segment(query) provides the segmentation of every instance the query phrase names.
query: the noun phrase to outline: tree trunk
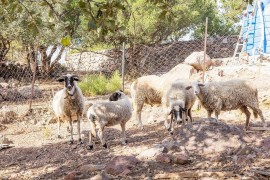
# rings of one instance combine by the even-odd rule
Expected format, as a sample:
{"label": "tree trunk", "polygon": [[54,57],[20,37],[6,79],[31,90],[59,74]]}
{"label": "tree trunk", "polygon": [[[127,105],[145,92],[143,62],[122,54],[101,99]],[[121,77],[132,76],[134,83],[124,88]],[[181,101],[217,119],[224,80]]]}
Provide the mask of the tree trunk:
{"label": "tree trunk", "polygon": [[0,62],[2,62],[6,60],[5,58],[10,49],[10,46],[11,40],[7,39],[9,38],[4,38],[0,33]]}

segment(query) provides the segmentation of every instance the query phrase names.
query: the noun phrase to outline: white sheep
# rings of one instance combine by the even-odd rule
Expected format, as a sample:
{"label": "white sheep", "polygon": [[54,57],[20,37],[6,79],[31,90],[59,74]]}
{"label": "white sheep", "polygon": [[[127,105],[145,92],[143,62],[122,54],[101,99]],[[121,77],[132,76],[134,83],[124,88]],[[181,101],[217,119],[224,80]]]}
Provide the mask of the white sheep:
{"label": "white sheep", "polygon": [[246,124],[245,128],[248,129],[249,125],[250,116],[250,112],[248,111],[248,107],[252,109],[255,118],[259,115],[264,125],[265,125],[265,121],[262,112],[259,108],[258,93],[257,88],[253,86],[248,82],[244,80],[234,79],[236,80],[232,80],[223,82],[210,82],[205,84],[197,83],[193,83],[193,86],[188,86],[187,89],[193,88],[194,92],[200,101],[203,107],[207,110],[208,114],[208,118],[211,118],[211,114],[215,111],[215,117],[217,121],[220,111],[225,111],[239,109],[246,115]]}
{"label": "white sheep", "polygon": [[[168,131],[172,134],[173,134],[174,123],[173,118],[174,120],[175,118],[179,125],[182,121],[184,125],[186,120],[187,121],[189,116],[190,122],[191,124],[193,120],[191,110],[195,102],[196,98],[194,94],[191,89],[187,91],[186,87],[189,85],[187,83],[179,80],[178,80],[174,82],[173,82],[164,94],[162,98],[162,105],[165,116],[165,126]],[[168,123],[167,115],[171,115],[171,121],[172,122]]]}
{"label": "white sheep", "polygon": [[110,101],[108,102],[100,102],[93,105],[88,109],[87,113],[87,117],[90,123],[89,141],[89,145],[88,147],[90,150],[93,149],[92,136],[96,137],[96,129],[97,131],[98,137],[99,137],[103,147],[107,149],[107,145],[104,138],[103,134],[105,126],[113,126],[117,124],[120,124],[122,131],[122,143],[125,144],[127,143],[126,138],[125,129],[125,125],[127,121],[131,118],[132,114],[132,110],[131,103],[128,97],[121,91],[117,91],[110,96]]}
{"label": "white sheep", "polygon": [[74,75],[69,74],[62,76],[57,80],[60,82],[65,82],[65,88],[61,90],[56,93],[53,99],[52,106],[55,114],[58,120],[58,136],[60,139],[60,128],[61,124],[60,120],[68,120],[69,122],[69,127],[71,135],[71,139],[70,141],[71,145],[74,142],[73,137],[73,120],[76,119],[77,121],[77,126],[79,138],[79,142],[82,143],[80,128],[80,121],[81,121],[84,109],[84,97],[82,93],[80,88],[77,85],[75,81],[79,81],[79,80],[78,76]]}
{"label": "white sheep", "polygon": [[172,82],[169,80],[165,83],[164,79],[159,77],[160,76],[152,75],[148,75],[150,76],[145,76],[141,77],[134,81],[131,85],[130,91],[132,99],[134,112],[135,112],[138,123],[140,128],[143,129],[143,125],[141,119],[141,114],[143,106],[145,103],[150,105],[152,106],[156,104],[161,104],[161,100],[163,95],[163,93],[168,86],[165,84],[169,84]]}

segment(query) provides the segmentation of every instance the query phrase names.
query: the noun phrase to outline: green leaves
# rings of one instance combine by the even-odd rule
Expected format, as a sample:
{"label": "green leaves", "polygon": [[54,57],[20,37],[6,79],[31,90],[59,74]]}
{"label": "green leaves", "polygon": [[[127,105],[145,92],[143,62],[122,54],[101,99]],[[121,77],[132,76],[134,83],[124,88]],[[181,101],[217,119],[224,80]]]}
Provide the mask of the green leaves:
{"label": "green leaves", "polygon": [[95,21],[91,19],[88,23],[88,26],[89,30],[96,30],[97,28],[96,22]]}
{"label": "green leaves", "polygon": [[70,36],[67,36],[61,39],[61,44],[66,47],[70,46],[71,42],[71,40]]}

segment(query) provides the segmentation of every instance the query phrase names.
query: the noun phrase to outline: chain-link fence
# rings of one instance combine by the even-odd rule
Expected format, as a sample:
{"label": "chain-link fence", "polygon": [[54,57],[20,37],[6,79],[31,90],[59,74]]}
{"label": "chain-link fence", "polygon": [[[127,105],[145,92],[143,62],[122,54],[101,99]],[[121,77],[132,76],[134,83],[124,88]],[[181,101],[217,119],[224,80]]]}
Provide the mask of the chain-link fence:
{"label": "chain-link fence", "polygon": [[[143,44],[127,45],[124,52],[122,44],[118,44],[120,48],[108,50],[92,52],[88,52],[84,51],[76,53],[72,53],[66,49],[60,47],[40,48],[40,52],[36,56],[42,57],[35,63],[28,61],[24,65],[14,61],[0,62],[0,106],[3,112],[6,108],[19,114],[23,114],[28,112],[30,102],[32,102],[32,108],[39,109],[35,111],[36,120],[40,118],[41,111],[47,111],[42,113],[48,116],[44,117],[49,119],[51,115],[51,104],[52,98],[56,91],[64,87],[54,79],[62,74],[67,73],[77,74],[81,76],[86,76],[92,74],[102,74],[109,78],[117,69],[121,73],[122,69],[123,51],[125,59],[125,81],[129,82],[143,75],[160,75],[166,73],[178,64],[183,62],[193,51],[204,51],[204,36],[192,36],[188,31],[182,40],[172,41],[147,45]],[[229,20],[233,22],[235,31],[230,31],[221,34],[222,29],[214,29],[215,32],[209,32],[207,39],[207,49],[206,53],[212,58],[229,58],[233,56],[238,37],[238,33],[240,30],[240,19],[235,17]],[[13,53],[19,58],[15,50]],[[208,22],[212,23],[210,17]],[[47,49],[51,49],[49,53]]]}

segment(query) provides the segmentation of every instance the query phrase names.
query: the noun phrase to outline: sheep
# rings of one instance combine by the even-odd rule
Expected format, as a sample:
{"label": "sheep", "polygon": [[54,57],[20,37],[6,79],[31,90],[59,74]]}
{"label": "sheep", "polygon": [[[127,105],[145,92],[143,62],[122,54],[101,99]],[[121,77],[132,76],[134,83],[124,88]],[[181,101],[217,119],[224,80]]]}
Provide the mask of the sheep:
{"label": "sheep", "polygon": [[217,122],[219,113],[220,111],[224,111],[240,109],[246,116],[246,122],[245,129],[247,130],[249,126],[250,116],[250,112],[248,111],[248,107],[252,109],[255,118],[259,115],[264,126],[266,125],[262,112],[259,108],[258,93],[257,88],[253,86],[247,81],[238,79],[222,82],[211,82],[203,84],[196,82],[191,86],[187,86],[186,89],[189,89],[193,87],[194,92],[200,101],[203,107],[207,110],[208,118],[211,118],[211,114],[215,111],[215,118]]}
{"label": "sheep", "polygon": [[87,113],[87,117],[90,123],[89,142],[88,149],[91,150],[93,149],[92,136],[96,137],[96,130],[97,128],[97,133],[100,140],[104,148],[107,148],[107,144],[105,141],[103,134],[105,126],[113,126],[117,124],[120,124],[122,131],[122,142],[124,145],[128,142],[126,141],[125,126],[126,122],[131,118],[132,114],[132,110],[131,103],[128,97],[121,91],[115,91],[110,97],[110,101],[106,102],[100,102],[93,105],[88,109]]}
{"label": "sheep", "polygon": [[[194,94],[191,89],[186,91],[187,83],[179,80],[173,82],[167,90],[165,94],[163,95],[162,100],[162,105],[165,116],[165,122],[164,124],[167,130],[172,134],[173,134],[173,128],[174,126],[173,119],[177,119],[176,120],[179,125],[182,121],[183,118],[183,125],[188,120],[187,117],[189,117],[190,121],[191,124],[193,120],[191,110],[195,102],[196,98]],[[171,121],[172,122],[168,123],[167,116],[171,114]]]}
{"label": "sheep", "polygon": [[160,77],[155,75],[148,75],[150,76],[145,76],[141,77],[134,81],[131,85],[130,91],[132,99],[134,111],[136,115],[136,118],[141,129],[143,129],[143,125],[141,119],[141,113],[144,103],[150,104],[152,106],[156,104],[161,104],[162,92],[161,92],[163,89],[162,85],[162,81]]}
{"label": "sheep", "polygon": [[61,82],[65,82],[65,88],[57,92],[54,96],[52,104],[54,112],[57,118],[58,122],[58,138],[60,138],[60,128],[61,124],[60,119],[69,121],[69,127],[71,135],[70,144],[74,144],[73,135],[73,122],[72,120],[76,118],[77,120],[77,126],[80,144],[82,144],[83,143],[81,138],[80,125],[80,121],[81,121],[84,109],[84,97],[81,90],[77,85],[76,81],[79,81],[79,77],[76,75],[67,74],[60,77],[57,81]]}

